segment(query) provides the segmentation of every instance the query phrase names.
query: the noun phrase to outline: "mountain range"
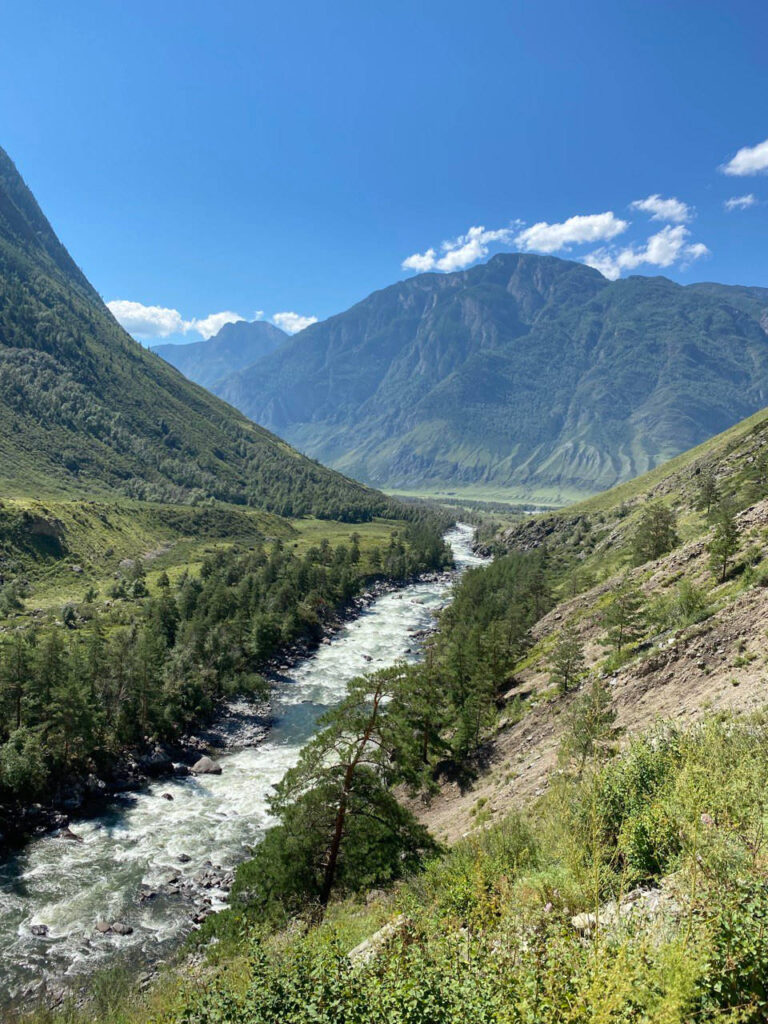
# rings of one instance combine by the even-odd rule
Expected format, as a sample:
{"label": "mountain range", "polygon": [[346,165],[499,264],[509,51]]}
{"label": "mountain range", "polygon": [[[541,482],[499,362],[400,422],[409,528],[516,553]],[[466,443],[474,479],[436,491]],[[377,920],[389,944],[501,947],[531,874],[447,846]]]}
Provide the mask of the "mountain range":
{"label": "mountain range", "polygon": [[287,334],[266,320],[249,322],[244,320],[224,325],[215,336],[204,341],[186,344],[167,344],[151,347],[153,351],[179,370],[191,380],[209,389],[214,389],[220,380],[256,362],[259,358],[272,352],[288,338]]}
{"label": "mountain range", "polygon": [[633,276],[612,282],[586,265],[549,256],[503,253],[467,272],[422,274],[378,291],[345,312],[303,330],[254,363],[212,385],[219,395],[311,456],[358,479],[389,489],[436,490],[448,488],[507,489],[520,495],[563,500],[603,489],[639,474],[736,423],[768,403],[768,289],[710,284],[681,285],[662,277]]}
{"label": "mountain range", "polygon": [[[64,248],[7,154],[0,148],[0,485],[5,496],[24,495],[85,498],[108,496],[188,504],[215,499],[289,515],[311,514],[354,521],[393,508],[386,497],[311,461],[184,376],[133,340],[120,326]],[[264,336],[282,333],[270,328]]]}

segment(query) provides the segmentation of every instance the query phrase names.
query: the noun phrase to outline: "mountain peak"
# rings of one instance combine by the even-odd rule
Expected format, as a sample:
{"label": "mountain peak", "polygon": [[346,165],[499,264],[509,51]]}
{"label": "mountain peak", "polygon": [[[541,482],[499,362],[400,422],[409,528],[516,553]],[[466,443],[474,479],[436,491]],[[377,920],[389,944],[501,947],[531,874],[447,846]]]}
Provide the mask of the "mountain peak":
{"label": "mountain peak", "polygon": [[251,369],[234,374],[216,388],[222,396],[316,457],[362,480],[397,489],[437,487],[509,488],[544,501],[593,492],[640,473],[762,408],[768,385],[765,296],[745,289],[683,287],[665,278],[635,276],[614,282],[582,263],[544,254],[498,253],[486,263],[455,273],[418,275],[383,290],[289,340]]}
{"label": "mountain peak", "polygon": [[62,245],[9,155],[0,146],[0,240],[8,243],[11,239],[33,259],[42,259],[49,264],[52,272],[58,272],[69,285],[77,287],[90,298],[100,301],[98,295]]}
{"label": "mountain peak", "polygon": [[[209,393],[184,378],[131,338],[119,325],[67,253],[7,154],[0,150],[0,438],[2,442],[0,485],[5,494],[67,495],[79,498],[110,495],[174,503],[198,502],[209,498],[268,509],[284,515],[317,514],[349,521],[382,513],[393,506],[385,497],[308,460]],[[274,326],[258,322],[228,331],[221,346],[247,332],[266,338],[273,349],[285,336]]]}
{"label": "mountain peak", "polygon": [[167,344],[153,347],[153,351],[193,381],[205,387],[212,388],[227,375],[238,371],[253,364],[279,347],[289,336],[283,331],[269,322],[261,320],[249,321],[242,320],[225,324],[217,334],[206,340],[187,344]]}

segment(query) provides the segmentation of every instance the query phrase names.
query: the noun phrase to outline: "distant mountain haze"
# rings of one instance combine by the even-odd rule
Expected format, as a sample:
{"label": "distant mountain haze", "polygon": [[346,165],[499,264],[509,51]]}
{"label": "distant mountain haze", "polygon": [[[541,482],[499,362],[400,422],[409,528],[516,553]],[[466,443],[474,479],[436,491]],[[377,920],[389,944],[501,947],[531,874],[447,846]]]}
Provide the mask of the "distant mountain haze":
{"label": "distant mountain haze", "polygon": [[521,494],[577,495],[591,493],[630,478],[716,434],[768,403],[768,289],[706,284],[682,286],[662,277],[631,277],[612,282],[583,264],[548,256],[504,253],[465,272],[422,274],[378,291],[347,311],[297,333],[275,351],[214,386],[218,394],[307,453],[355,477],[378,486],[409,489],[465,486],[513,489]]}
{"label": "distant mountain haze", "polygon": [[[308,514],[350,521],[398,511],[385,496],[318,465],[253,423],[134,341],[119,325],[63,247],[7,154],[0,148],[0,485],[5,495],[119,496],[167,502],[195,503],[213,498],[241,505],[252,505],[285,515]],[[284,338],[281,331],[262,323],[258,332],[264,345],[273,347]],[[238,346],[241,333],[253,333],[254,324],[228,333],[220,344]]]}
{"label": "distant mountain haze", "polygon": [[153,351],[179,370],[192,381],[210,389],[223,378],[252,364],[261,357],[277,349],[289,336],[277,327],[266,321],[239,321],[224,325],[216,335],[207,340],[188,344],[165,344],[151,347]]}

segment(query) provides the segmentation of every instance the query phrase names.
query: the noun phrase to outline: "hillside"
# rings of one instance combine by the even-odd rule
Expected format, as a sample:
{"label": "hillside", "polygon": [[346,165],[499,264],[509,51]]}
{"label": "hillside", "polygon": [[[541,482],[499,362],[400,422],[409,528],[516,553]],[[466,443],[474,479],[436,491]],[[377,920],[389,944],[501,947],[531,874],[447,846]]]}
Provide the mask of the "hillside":
{"label": "hillside", "polygon": [[[764,410],[655,471],[579,504],[545,515],[530,517],[500,531],[491,543],[502,557],[546,553],[557,581],[550,606],[532,628],[530,646],[508,677],[500,725],[485,751],[485,771],[472,790],[446,789],[425,816],[437,835],[455,840],[473,825],[473,810],[480,800],[489,821],[533,800],[551,781],[574,693],[558,694],[551,680],[553,653],[565,629],[575,628],[585,656],[584,668],[610,680],[611,698],[621,732],[628,740],[650,729],[658,720],[671,720],[688,727],[711,712],[761,711],[765,706],[765,636],[768,629],[768,411]],[[640,595],[642,615],[638,636],[618,654],[607,641],[606,613],[616,592],[627,585]],[[672,510],[677,538],[670,550],[644,561],[634,556],[633,544],[646,511],[657,506]],[[723,506],[732,514],[737,536],[724,581],[712,564],[711,545]],[[528,711],[519,716],[520,702]]]}
{"label": "hillside", "polygon": [[338,518],[363,519],[391,508],[385,497],[317,465],[184,377],[157,356],[143,349],[120,328],[60,242],[8,156],[0,149],[0,488],[7,495],[82,497],[104,495],[187,503],[211,498],[266,509],[284,515],[313,513]]}
{"label": "hillside", "polygon": [[[584,1024],[597,1020],[683,1024],[714,1019],[757,1024],[765,1019],[768,899],[764,834],[768,772],[765,677],[768,589],[768,411],[763,411],[660,470],[557,514],[527,518],[496,536],[494,564],[467,573],[442,617],[425,663],[361,677],[279,788],[274,803],[279,822],[235,878],[231,910],[207,918],[196,949],[203,963],[167,972],[138,1002],[130,991],[104,1012],[73,1017],[139,1024],[220,1019],[228,1024],[326,1020],[515,1024]],[[335,801],[350,773],[360,775],[350,792],[335,898],[326,907],[317,895],[333,839]],[[727,519],[735,530],[724,562],[717,540]],[[672,527],[644,533],[648,522]],[[379,711],[369,698],[387,693]]]}
{"label": "hillside", "polygon": [[683,287],[664,278],[633,277],[612,282],[584,265],[551,257],[507,253],[460,274],[423,274],[375,293],[346,312],[303,330],[275,352],[215,386],[219,394],[308,453],[360,479],[395,490],[511,490],[516,496],[561,503],[638,475],[724,429],[763,406],[768,398],[768,290],[711,284]]}
{"label": "hillside", "polygon": [[180,345],[168,344],[153,346],[152,350],[194,382],[212,391],[221,379],[245,368],[276,349],[289,337],[286,333],[266,321],[239,321],[224,325],[216,335],[204,341]]}

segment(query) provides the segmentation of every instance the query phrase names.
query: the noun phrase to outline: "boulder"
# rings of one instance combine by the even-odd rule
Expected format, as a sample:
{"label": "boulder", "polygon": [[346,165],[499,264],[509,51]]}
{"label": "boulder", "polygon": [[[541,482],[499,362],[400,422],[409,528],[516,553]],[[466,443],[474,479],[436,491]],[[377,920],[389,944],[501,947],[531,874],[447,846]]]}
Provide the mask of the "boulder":
{"label": "boulder", "polygon": [[106,789],[106,784],[104,781],[93,774],[89,774],[85,782],[85,786],[88,793],[94,795],[103,793]]}
{"label": "boulder", "polygon": [[349,952],[348,957],[354,963],[365,963],[378,954],[385,945],[387,941],[399,932],[404,933],[412,923],[409,918],[401,914],[396,917]]}
{"label": "boulder", "polygon": [[140,755],[137,760],[142,769],[149,774],[158,774],[168,770],[172,767],[172,758],[170,752],[160,744],[150,750]]}
{"label": "boulder", "polygon": [[170,793],[166,792],[162,794],[162,799],[166,800],[167,801],[173,801],[174,799],[173,795]]}
{"label": "boulder", "polygon": [[49,929],[47,925],[37,924],[39,925],[32,925],[30,929],[32,935],[38,937],[46,937],[49,933]]}
{"label": "boulder", "polygon": [[191,771],[196,775],[207,774],[219,775],[222,771],[221,765],[205,754],[192,767]]}
{"label": "boulder", "polygon": [[123,936],[127,936],[133,933],[133,928],[125,923],[118,921],[112,923],[111,929],[113,933]]}
{"label": "boulder", "polygon": [[102,934],[106,934],[112,931],[111,925],[105,920],[101,919],[96,922],[95,927],[96,931]]}

